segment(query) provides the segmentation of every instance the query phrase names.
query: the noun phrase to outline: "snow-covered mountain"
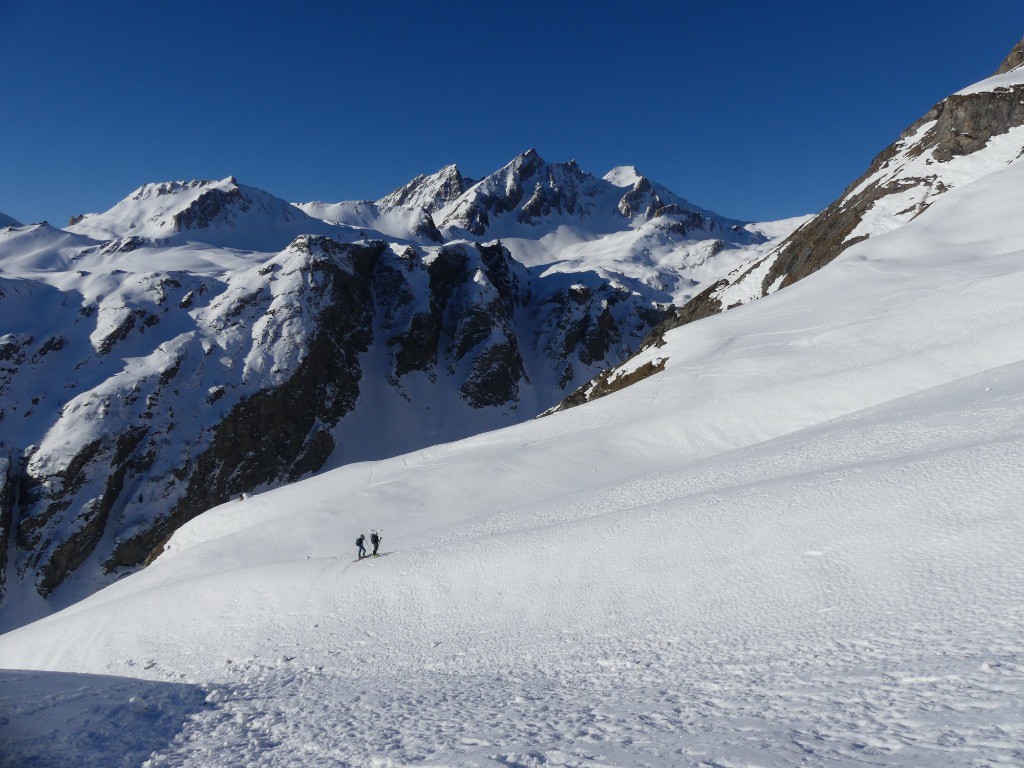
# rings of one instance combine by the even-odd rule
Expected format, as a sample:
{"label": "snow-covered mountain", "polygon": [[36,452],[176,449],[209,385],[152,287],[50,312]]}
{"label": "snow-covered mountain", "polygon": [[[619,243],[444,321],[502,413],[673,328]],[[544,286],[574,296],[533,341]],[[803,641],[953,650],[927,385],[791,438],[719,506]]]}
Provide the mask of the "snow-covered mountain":
{"label": "snow-covered mountain", "polygon": [[432,175],[420,176],[377,201],[331,203],[297,203],[297,207],[322,220],[354,228],[361,233],[376,232],[390,238],[424,245],[498,238],[516,260],[532,267],[546,266],[549,272],[592,272],[626,281],[643,293],[653,289],[665,303],[684,304],[703,288],[703,283],[717,278],[768,250],[766,244],[790,233],[806,219],[754,224],[728,219],[692,204],[644,176],[633,165],[614,168],[601,179],[584,172],[575,162],[547,163],[531,148],[497,171],[474,183],[451,164]]}
{"label": "snow-covered mountain", "polygon": [[[994,76],[963,89],[933,107],[876,157],[867,171],[844,191],[843,195],[821,213],[802,222],[781,243],[734,267],[728,275],[705,283],[698,294],[684,304],[655,331],[644,347],[658,347],[667,330],[758,299],[795,283],[827,265],[857,243],[897,229],[914,220],[951,190],[964,187],[1018,162],[1024,157],[1024,40],[1011,51]],[[648,362],[643,367],[630,361],[620,370],[608,370],[569,397],[559,408],[569,407],[628,385],[660,369]]]}
{"label": "snow-covered mountain", "polygon": [[[454,166],[415,180],[377,202],[297,206],[231,179],[144,185],[107,212],[77,217],[65,231],[43,224],[0,229],[0,398],[0,544],[13,543],[7,568],[0,567],[0,593],[7,592],[0,622],[45,610],[36,593],[66,604],[142,564],[184,522],[233,496],[297,479],[325,467],[380,458],[530,419],[606,368],[626,359],[667,312],[700,284],[772,244],[761,230],[692,207],[631,171],[617,169],[606,181],[585,174],[573,164],[546,165],[531,151],[480,183],[463,178]],[[496,231],[520,235],[501,240],[433,224],[433,215],[451,216],[486,198]],[[522,197],[529,188],[548,201],[538,209]],[[536,227],[537,240],[524,237],[525,227]],[[496,179],[508,182],[503,203]]]}
{"label": "snow-covered mountain", "polygon": [[344,240],[345,234],[341,228],[328,226],[287,202],[258,189],[240,184],[232,177],[218,181],[183,181],[144,185],[106,212],[75,217],[67,230],[102,241],[133,238],[135,243],[152,242],[158,245],[186,243],[190,241],[243,250],[268,251],[281,249],[301,234],[323,234]]}
{"label": "snow-covered mountain", "polygon": [[[1015,162],[947,190],[909,222],[853,244],[826,267],[759,301],[671,330],[629,365],[663,369],[626,390],[553,416],[377,462],[350,465],[210,510],[174,532],[153,564],[60,613],[0,637],[0,666],[30,671],[0,672],[6,691],[0,736],[15,759],[29,765],[48,754],[74,755],[77,764],[144,763],[154,766],[265,765],[572,766],[990,766],[1019,764],[1024,693],[1024,515],[1024,163]],[[354,538],[371,528],[384,529],[384,557],[355,562]],[[281,292],[307,280],[291,273],[305,258],[295,249],[276,258]],[[356,243],[318,270],[345,270],[370,243]],[[233,305],[203,310],[229,321]]]}

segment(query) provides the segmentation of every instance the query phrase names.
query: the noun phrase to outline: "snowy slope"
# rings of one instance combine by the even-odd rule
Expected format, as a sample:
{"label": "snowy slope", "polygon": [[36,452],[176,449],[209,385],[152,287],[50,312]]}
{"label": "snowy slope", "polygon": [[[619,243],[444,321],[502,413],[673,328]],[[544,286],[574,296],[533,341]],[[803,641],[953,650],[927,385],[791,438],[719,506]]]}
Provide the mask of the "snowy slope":
{"label": "snowy slope", "polygon": [[1020,160],[1024,152],[1024,67],[1019,43],[1005,60],[996,75],[950,95],[904,131],[897,140],[878,155],[866,172],[824,211],[803,225],[781,244],[757,254],[748,263],[740,264],[722,279],[701,287],[696,297],[679,313],[678,323],[689,322],[756,299],[786,287],[825,266],[851,246],[863,240],[905,226],[951,189],[959,188]]}
{"label": "snowy slope", "polygon": [[[765,247],[753,247],[745,260],[742,248],[727,254],[732,269],[723,277],[707,276],[680,302],[682,306],[652,333],[644,347],[659,346],[666,331],[745,304],[791,285],[827,265],[851,247],[870,238],[899,229],[920,216],[951,190],[962,188],[1020,162],[1024,155],[1024,57],[1024,41],[1015,47],[996,75],[947,97],[902,133],[899,139],[879,154],[867,171],[820,215],[766,225],[761,231],[779,238]],[[621,371],[609,370],[565,399],[558,408],[570,407],[634,383],[660,368],[648,354],[635,362],[627,362]],[[726,259],[716,259],[716,267],[726,265]]]}
{"label": "snowy slope", "polygon": [[[165,706],[160,727],[178,731],[154,756],[152,765],[290,765],[297,759],[321,765],[629,766],[722,765],[944,766],[1014,764],[1024,737],[1020,705],[1024,695],[1024,521],[1018,512],[1024,474],[1024,165],[1016,164],[947,193],[909,224],[852,246],[828,268],[769,298],[665,334],[665,371],[619,393],[554,416],[389,460],[350,466],[212,510],[179,530],[153,565],[51,618],[0,637],[0,666],[127,678],[97,682],[90,706],[57,703],[33,722],[29,694],[7,693],[12,717],[0,731],[23,755],[46,748],[47,728],[66,709],[81,722],[123,704],[131,689]],[[383,527],[385,557],[353,564],[355,534]],[[137,753],[153,715],[143,711],[122,738]],[[27,691],[70,684],[65,678],[21,675]],[[197,707],[189,685],[209,691],[208,706]]]}

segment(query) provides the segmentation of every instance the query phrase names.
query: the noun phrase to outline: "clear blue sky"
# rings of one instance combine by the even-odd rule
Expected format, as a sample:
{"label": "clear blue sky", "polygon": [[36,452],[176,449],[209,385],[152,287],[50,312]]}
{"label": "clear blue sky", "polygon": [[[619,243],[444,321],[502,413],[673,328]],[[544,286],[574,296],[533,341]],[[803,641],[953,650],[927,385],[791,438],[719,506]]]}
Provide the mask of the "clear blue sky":
{"label": "clear blue sky", "polygon": [[146,181],[234,176],[292,201],[377,198],[419,173],[454,162],[470,177],[489,173],[531,146],[549,161],[574,159],[597,176],[616,165],[631,164],[694,202],[731,216],[762,220],[821,210],[902,130],[948,93],[990,74],[1024,32],[1024,4],[1007,0],[811,2],[453,2],[249,2],[179,0],[175,3],[0,0],[0,211],[27,222],[45,219],[63,226],[70,214],[106,209]]}

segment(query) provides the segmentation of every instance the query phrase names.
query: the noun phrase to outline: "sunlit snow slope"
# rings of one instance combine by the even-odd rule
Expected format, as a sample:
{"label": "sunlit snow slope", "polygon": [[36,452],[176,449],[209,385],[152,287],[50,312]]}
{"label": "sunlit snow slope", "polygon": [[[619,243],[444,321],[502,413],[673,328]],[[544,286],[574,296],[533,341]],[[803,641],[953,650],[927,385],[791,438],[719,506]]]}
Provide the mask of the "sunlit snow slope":
{"label": "sunlit snow slope", "polygon": [[66,230],[39,223],[0,228],[0,632],[65,608],[150,561],[177,527],[218,504],[348,463],[380,459],[529,420],[638,350],[651,331],[702,286],[769,248],[800,222],[744,223],[696,207],[628,167],[598,179],[570,163],[548,163],[529,150],[478,183],[463,177],[454,165],[414,180],[375,202],[309,203],[300,207],[233,179],[147,183],[105,212],[75,216]]}
{"label": "sunlit snow slope", "polygon": [[[353,465],[208,512],[178,531],[153,566],[52,617],[0,637],[0,666],[41,672],[7,674],[7,719],[0,732],[15,755],[76,754],[87,764],[108,753],[154,755],[149,765],[421,765],[528,766],[827,765],[978,766],[1019,763],[1024,735],[1024,472],[1024,165],[1018,164],[947,193],[911,223],[848,249],[837,261],[782,293],[667,334],[665,371],[624,391],[549,418],[385,461]],[[353,538],[372,527],[384,528],[384,557],[355,563]],[[98,724],[110,710],[125,723],[114,733]],[[126,676],[127,681],[75,676],[85,673]],[[153,731],[177,734],[153,748]]]}

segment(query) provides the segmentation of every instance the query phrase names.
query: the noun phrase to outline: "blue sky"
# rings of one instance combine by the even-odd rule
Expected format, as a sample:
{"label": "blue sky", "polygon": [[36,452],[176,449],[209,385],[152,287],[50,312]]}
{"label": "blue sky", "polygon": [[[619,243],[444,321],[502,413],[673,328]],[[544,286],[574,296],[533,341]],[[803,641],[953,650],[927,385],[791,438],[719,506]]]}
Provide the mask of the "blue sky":
{"label": "blue sky", "polygon": [[1003,0],[827,3],[723,2],[335,2],[57,2],[0,0],[0,150],[0,211],[27,222],[45,219],[62,226],[71,214],[106,209],[146,181],[234,176],[292,201],[377,198],[414,176],[454,162],[470,177],[489,173],[531,146],[549,161],[574,159],[598,176],[614,166],[628,163],[692,201],[730,216],[763,220],[821,210],[902,130],[950,92],[990,74],[1024,31],[1024,5]]}

